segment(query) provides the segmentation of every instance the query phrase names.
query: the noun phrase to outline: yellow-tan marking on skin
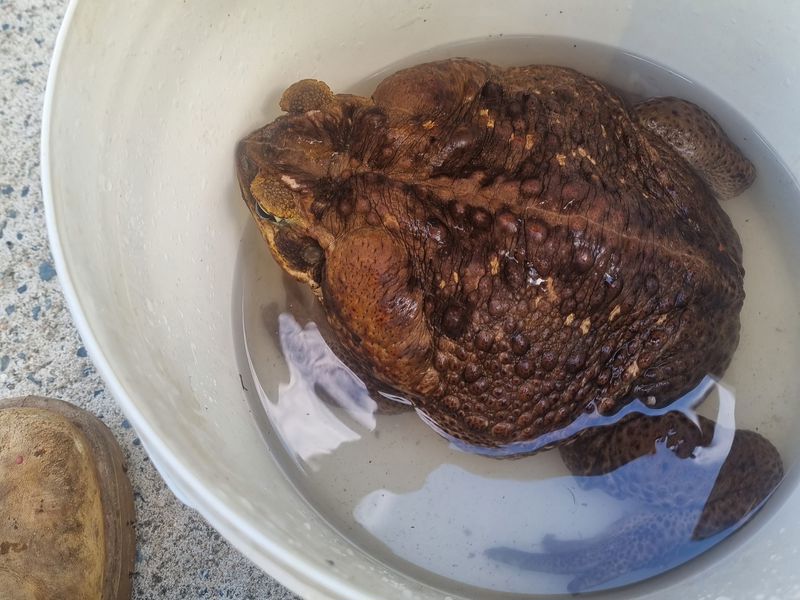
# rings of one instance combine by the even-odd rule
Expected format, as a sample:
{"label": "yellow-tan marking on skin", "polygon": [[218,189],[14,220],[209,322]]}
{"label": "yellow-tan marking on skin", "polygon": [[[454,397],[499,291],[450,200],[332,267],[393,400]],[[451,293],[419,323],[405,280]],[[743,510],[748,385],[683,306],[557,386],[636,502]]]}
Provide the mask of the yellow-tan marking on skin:
{"label": "yellow-tan marking on skin", "polygon": [[570,313],[566,318],[564,322],[566,326],[571,326],[575,319],[575,317],[574,313]]}
{"label": "yellow-tan marking on skin", "polygon": [[634,361],[626,370],[626,375],[634,379],[639,374],[640,370],[638,362]]}
{"label": "yellow-tan marking on skin", "polygon": [[609,322],[613,322],[613,321],[621,312],[621,307],[620,305],[616,305],[612,310],[609,316]]}
{"label": "yellow-tan marking on skin", "polygon": [[530,134],[526,134],[525,149],[529,150],[533,147],[534,143],[534,138],[533,134],[528,133]]}
{"label": "yellow-tan marking on skin", "polygon": [[492,255],[490,259],[490,271],[492,275],[497,275],[499,272],[499,268],[500,266],[498,257],[496,255]]}
{"label": "yellow-tan marking on skin", "polygon": [[554,281],[552,276],[548,276],[545,280],[546,286],[546,291],[548,299],[553,304],[559,297],[557,293],[554,288]]}
{"label": "yellow-tan marking on skin", "polygon": [[295,179],[287,175],[281,175],[281,181],[287,185],[293,190],[297,190],[301,188]]}
{"label": "yellow-tan marking on skin", "polygon": [[489,128],[494,128],[495,124],[495,120],[489,116],[489,111],[486,107],[479,110],[479,116],[487,118],[486,126]]}
{"label": "yellow-tan marking on skin", "polygon": [[591,155],[589,155],[587,151],[582,147],[578,147],[577,151],[580,156],[587,159],[592,165],[596,165],[596,162]]}
{"label": "yellow-tan marking on skin", "polygon": [[591,320],[587,317],[582,321],[580,325],[580,329],[583,335],[587,335],[590,330],[591,324]]}
{"label": "yellow-tan marking on skin", "polygon": [[566,165],[566,156],[563,154],[561,154],[560,153],[555,155],[555,157],[559,165],[563,167]]}

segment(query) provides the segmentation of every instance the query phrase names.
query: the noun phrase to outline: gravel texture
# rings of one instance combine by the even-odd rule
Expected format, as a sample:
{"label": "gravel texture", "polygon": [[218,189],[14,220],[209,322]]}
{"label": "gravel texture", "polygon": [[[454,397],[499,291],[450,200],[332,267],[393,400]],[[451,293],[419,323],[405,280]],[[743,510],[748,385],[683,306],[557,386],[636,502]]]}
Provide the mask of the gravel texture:
{"label": "gravel texture", "polygon": [[2,142],[0,161],[0,398],[34,394],[60,398],[89,410],[101,418],[116,435],[127,458],[136,501],[138,542],[133,598],[140,599],[191,599],[195,598],[276,599],[297,598],[261,572],[222,539],[198,514],[177,501],[151,464],[135,432],[118,408],[89,360],[65,304],[48,247],[40,185],[39,146],[43,97],[52,49],[67,3],[63,1],[31,0],[0,0],[0,131]]}

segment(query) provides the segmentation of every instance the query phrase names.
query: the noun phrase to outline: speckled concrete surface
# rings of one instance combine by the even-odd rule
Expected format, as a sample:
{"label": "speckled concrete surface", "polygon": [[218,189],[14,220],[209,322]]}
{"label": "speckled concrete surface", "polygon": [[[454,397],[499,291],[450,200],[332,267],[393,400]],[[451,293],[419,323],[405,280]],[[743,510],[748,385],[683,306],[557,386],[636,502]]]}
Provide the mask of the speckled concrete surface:
{"label": "speckled concrete surface", "polygon": [[111,428],[124,449],[135,494],[138,519],[138,546],[133,598],[140,599],[191,599],[195,598],[278,599],[296,598],[241,556],[195,513],[177,501],[150,463],[136,435],[116,405],[89,360],[66,307],[48,248],[40,187],[39,144],[43,95],[53,45],[67,2],[58,0],[0,0],[0,131],[2,142],[0,161],[0,397],[34,394],[61,398],[94,412]]}

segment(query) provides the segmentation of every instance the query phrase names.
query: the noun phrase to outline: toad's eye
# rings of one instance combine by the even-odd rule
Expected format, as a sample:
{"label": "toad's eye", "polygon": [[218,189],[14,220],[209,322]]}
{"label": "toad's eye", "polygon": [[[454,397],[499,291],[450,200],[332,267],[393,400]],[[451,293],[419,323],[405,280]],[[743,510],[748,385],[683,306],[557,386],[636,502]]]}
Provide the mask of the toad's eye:
{"label": "toad's eye", "polygon": [[277,224],[283,220],[274,215],[268,212],[256,201],[255,206],[257,215],[262,219]]}

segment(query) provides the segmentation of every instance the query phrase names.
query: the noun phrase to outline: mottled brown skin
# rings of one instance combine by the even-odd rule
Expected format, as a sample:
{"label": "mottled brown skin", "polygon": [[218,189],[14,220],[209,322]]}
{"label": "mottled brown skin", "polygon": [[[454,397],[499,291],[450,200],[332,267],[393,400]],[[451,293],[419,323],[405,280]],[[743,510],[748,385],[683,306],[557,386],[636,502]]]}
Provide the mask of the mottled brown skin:
{"label": "mottled brown skin", "polygon": [[[637,396],[652,406],[665,406],[692,388],[707,374],[722,375],[738,342],[739,314],[745,293],[739,237],[708,186],[669,142],[653,132],[659,116],[647,112],[647,126],[607,87],[570,69],[538,65],[505,69],[474,60],[455,59],[413,67],[386,78],[369,98],[333,94],[324,83],[307,79],[287,88],[280,105],[289,113],[244,138],[237,150],[238,175],[243,195],[279,264],[317,292],[348,363],[403,393],[446,434],[483,447],[530,440],[563,427],[585,412],[613,413]],[[729,165],[727,179],[736,179],[746,159],[737,154]],[[683,138],[701,135],[689,128]]]}

